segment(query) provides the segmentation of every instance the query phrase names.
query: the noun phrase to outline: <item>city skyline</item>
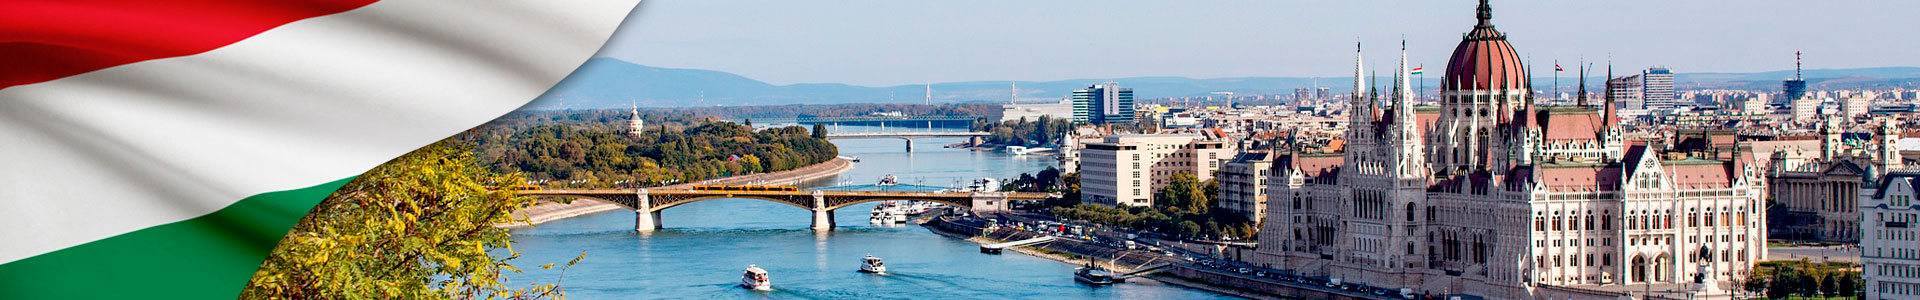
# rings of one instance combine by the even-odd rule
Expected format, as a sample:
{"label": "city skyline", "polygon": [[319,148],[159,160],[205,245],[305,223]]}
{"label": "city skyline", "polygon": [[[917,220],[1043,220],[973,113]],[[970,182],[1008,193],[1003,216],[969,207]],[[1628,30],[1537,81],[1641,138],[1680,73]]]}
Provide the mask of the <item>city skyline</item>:
{"label": "city skyline", "polygon": [[[1076,3],[1043,3],[1024,5],[997,2],[852,4],[846,3],[749,3],[745,1],[654,1],[640,6],[598,56],[663,67],[721,70],[776,84],[832,82],[866,86],[990,80],[1039,81],[1078,78],[1173,76],[1194,78],[1339,76],[1355,39],[1372,46],[1368,52],[1387,51],[1405,36],[1413,65],[1439,70],[1458,36],[1445,30],[1467,25],[1457,18],[1474,13],[1458,3],[1424,2],[1402,3],[1313,3],[1311,7],[1274,3],[1153,3],[1125,2],[1102,5],[1102,13],[1069,14],[1090,7]],[[1548,76],[1555,58],[1564,66],[1581,60],[1633,69],[1662,65],[1681,73],[1756,72],[1792,69],[1792,51],[1805,51],[1809,70],[1920,65],[1899,52],[1920,42],[1875,37],[1873,28],[1911,27],[1920,21],[1900,18],[1889,6],[1914,4],[1882,2],[1851,2],[1804,6],[1786,1],[1683,3],[1660,4],[1643,1],[1592,3],[1537,3],[1512,1],[1492,13],[1521,31],[1510,33],[1538,76]],[[1222,28],[1278,28],[1227,33]],[[1104,45],[1094,52],[1064,45]],[[1629,20],[1668,20],[1673,26]],[[1372,66],[1390,63],[1375,59]]]}

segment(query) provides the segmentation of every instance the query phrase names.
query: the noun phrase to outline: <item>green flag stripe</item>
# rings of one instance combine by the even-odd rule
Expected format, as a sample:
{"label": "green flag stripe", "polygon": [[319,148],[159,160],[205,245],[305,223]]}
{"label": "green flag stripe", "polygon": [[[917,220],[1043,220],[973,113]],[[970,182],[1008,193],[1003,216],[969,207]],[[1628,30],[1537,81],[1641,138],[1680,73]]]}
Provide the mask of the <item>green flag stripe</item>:
{"label": "green flag stripe", "polygon": [[0,298],[17,299],[235,299],[268,254],[293,225],[326,197],[352,179],[352,177],[305,188],[253,195],[208,215],[152,227],[0,265]]}

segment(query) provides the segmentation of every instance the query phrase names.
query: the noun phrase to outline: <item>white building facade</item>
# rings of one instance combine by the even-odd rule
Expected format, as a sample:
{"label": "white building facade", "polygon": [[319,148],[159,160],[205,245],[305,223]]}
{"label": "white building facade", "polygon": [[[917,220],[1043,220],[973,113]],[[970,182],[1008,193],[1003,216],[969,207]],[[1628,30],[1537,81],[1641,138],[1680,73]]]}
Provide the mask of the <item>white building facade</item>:
{"label": "white building facade", "polygon": [[1087,143],[1080,151],[1083,201],[1090,203],[1113,206],[1152,206],[1155,191],[1165,186],[1174,173],[1192,174],[1201,182],[1212,179],[1216,170],[1220,169],[1225,160],[1232,158],[1235,152],[1220,141],[1206,139],[1200,134],[1128,134],[1109,136],[1099,143]]}
{"label": "white building facade", "polygon": [[1861,243],[1864,287],[1867,300],[1892,299],[1920,299],[1920,240],[1915,240],[1920,233],[1915,223],[1920,215],[1920,207],[1913,201],[1920,193],[1915,188],[1920,185],[1920,173],[1906,172],[1894,172],[1876,180],[1876,184],[1861,192],[1859,201],[1863,219],[1861,223],[1862,238]]}

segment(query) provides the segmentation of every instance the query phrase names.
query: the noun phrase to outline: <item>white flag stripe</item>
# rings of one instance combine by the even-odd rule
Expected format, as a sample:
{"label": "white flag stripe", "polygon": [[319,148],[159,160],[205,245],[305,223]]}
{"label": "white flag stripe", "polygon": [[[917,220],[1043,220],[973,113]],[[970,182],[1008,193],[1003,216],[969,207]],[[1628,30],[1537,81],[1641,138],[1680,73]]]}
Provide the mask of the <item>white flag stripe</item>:
{"label": "white flag stripe", "polygon": [[0,264],[144,228],[201,216],[255,194],[301,188],[353,176],[411,150],[491,120],[532,100],[581,64],[597,50],[639,0],[517,1],[458,1],[386,0],[352,11],[295,22],[206,53],[119,66],[62,79],[0,89],[0,191]]}

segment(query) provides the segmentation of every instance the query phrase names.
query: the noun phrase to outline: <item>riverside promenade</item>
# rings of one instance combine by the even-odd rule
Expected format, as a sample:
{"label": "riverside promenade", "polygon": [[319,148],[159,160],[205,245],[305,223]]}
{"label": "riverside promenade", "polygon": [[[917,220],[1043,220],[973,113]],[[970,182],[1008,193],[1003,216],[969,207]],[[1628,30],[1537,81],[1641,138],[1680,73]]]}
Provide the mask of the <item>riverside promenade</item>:
{"label": "riverside promenade", "polygon": [[[837,158],[825,162],[795,169],[775,172],[736,176],[650,188],[665,189],[689,189],[693,185],[793,185],[804,181],[838,174],[853,168],[852,162]],[[496,227],[519,227],[599,212],[624,209],[620,206],[609,202],[587,200],[589,201],[574,201],[570,203],[544,202],[516,211],[515,214],[523,218],[526,222],[503,224],[496,224]]]}

